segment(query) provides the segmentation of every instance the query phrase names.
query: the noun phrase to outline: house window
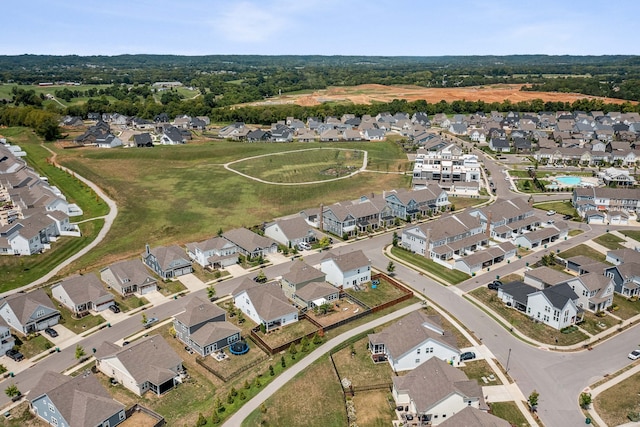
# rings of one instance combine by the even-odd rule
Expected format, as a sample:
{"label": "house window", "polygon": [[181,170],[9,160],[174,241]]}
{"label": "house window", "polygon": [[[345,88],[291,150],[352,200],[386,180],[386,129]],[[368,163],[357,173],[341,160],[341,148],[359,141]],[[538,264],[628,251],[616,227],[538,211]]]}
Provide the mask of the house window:
{"label": "house window", "polygon": [[45,312],[43,309],[36,311],[36,317],[40,317],[44,316]]}
{"label": "house window", "polygon": [[107,420],[103,422],[102,427],[110,427],[110,424],[108,420]]}
{"label": "house window", "polygon": [[51,411],[53,413],[55,413],[55,408],[51,403],[48,405],[49,411]]}
{"label": "house window", "polygon": [[119,416],[119,420],[121,421],[125,419],[126,417],[125,413],[124,411],[120,411]]}
{"label": "house window", "polygon": [[418,364],[420,363],[420,359],[418,357],[416,360],[415,358],[415,363]]}
{"label": "house window", "polygon": [[58,422],[57,418],[53,417],[51,417],[51,424],[55,426],[59,425],[58,424]]}
{"label": "house window", "polygon": [[419,347],[417,350],[417,354],[420,354],[421,350]]}

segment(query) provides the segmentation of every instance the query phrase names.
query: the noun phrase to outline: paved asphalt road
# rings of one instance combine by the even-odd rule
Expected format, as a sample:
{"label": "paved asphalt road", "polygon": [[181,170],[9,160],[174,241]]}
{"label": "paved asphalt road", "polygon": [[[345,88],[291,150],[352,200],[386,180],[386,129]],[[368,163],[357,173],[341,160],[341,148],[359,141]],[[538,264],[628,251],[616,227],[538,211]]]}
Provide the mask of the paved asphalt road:
{"label": "paved asphalt road", "polygon": [[[596,346],[593,350],[567,353],[542,350],[531,346],[517,339],[483,312],[448,288],[403,266],[398,264],[395,271],[396,277],[419,292],[424,292],[427,297],[445,309],[474,332],[505,367],[509,356],[509,373],[519,386],[526,397],[534,388],[540,393],[539,416],[547,426],[576,426],[584,424],[584,418],[577,404],[577,398],[580,392],[591,383],[629,364],[626,354],[640,341],[640,328],[634,327]],[[34,366],[18,374],[11,380],[4,379],[0,387],[5,388],[10,382],[15,382],[23,393],[32,388],[45,370],[63,371],[75,363],[74,348],[71,347],[44,359]],[[89,352],[103,341],[116,341],[141,330],[140,316],[134,315],[128,319],[91,335],[79,343]],[[385,270],[388,260],[382,253],[383,247],[391,242],[391,233],[351,243],[348,250],[362,249],[378,269]],[[543,253],[536,253],[513,262],[479,278],[473,278],[457,286],[459,291],[468,291],[478,286],[483,286],[497,274],[504,275],[523,266],[525,262],[534,263]],[[147,315],[165,319],[182,311],[189,299],[196,295],[205,296],[205,290],[147,309]],[[511,192],[501,172],[501,166],[489,161],[485,163],[494,178],[498,196],[502,199],[525,196]],[[605,231],[605,226],[588,226],[581,224],[586,229],[585,233],[553,246],[562,250],[601,234]],[[216,285],[219,296],[225,295],[237,287],[242,278],[235,278]],[[283,264],[265,268],[265,272],[270,279],[288,271],[288,265]],[[311,264],[319,263],[322,253],[305,256],[305,261]],[[8,404],[8,398],[1,393],[0,405]]]}

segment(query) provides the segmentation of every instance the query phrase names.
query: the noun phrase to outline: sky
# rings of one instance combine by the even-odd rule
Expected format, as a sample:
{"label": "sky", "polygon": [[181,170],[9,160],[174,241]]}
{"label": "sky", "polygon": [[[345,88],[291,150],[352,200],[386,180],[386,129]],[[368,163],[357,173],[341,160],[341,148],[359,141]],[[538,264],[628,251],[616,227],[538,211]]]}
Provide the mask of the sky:
{"label": "sky", "polygon": [[640,37],[637,31],[637,18],[640,14],[640,0],[624,0],[608,2],[589,0],[448,0],[174,0],[29,0],[17,1],[5,0],[2,9],[0,55],[40,54],[59,55],[175,54],[180,55],[250,54],[269,55],[357,55],[380,56],[502,55],[521,54],[575,55],[640,54]]}

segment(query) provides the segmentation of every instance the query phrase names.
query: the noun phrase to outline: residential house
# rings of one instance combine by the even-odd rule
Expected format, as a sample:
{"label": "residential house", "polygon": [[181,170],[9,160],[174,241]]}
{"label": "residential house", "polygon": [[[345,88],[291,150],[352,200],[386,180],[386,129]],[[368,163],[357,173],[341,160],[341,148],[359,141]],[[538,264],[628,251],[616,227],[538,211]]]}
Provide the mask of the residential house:
{"label": "residential house", "polygon": [[615,265],[620,265],[626,263],[636,263],[640,264],[640,251],[628,248],[621,248],[623,249],[612,250],[607,252],[605,261]]}
{"label": "residential house", "polygon": [[270,133],[259,129],[256,129],[251,131],[246,134],[246,141],[249,142],[261,142],[268,141],[270,138]]}
{"label": "residential house", "polygon": [[185,311],[175,316],[173,323],[177,338],[196,352],[203,357],[225,348],[237,341],[241,339],[241,330],[236,326],[226,321],[226,311],[215,304],[199,297],[193,297],[185,307]]}
{"label": "residential house", "polygon": [[566,269],[574,272],[580,275],[592,272],[595,272],[599,274],[604,274],[605,269],[609,267],[609,265],[603,262],[598,261],[584,255],[579,255],[567,258],[564,261]]}
{"label": "residential house", "polygon": [[[505,242],[498,244],[493,244],[482,240],[481,242],[483,245],[477,246],[475,252],[467,254],[453,260],[453,268],[471,275],[478,272],[483,269],[489,268],[495,264],[516,256],[517,249],[515,245],[510,242]],[[481,246],[488,244],[490,246],[482,248]]]}
{"label": "residential house", "polygon": [[506,305],[514,308],[525,313],[527,310],[527,300],[529,295],[540,290],[537,288],[519,281],[514,281],[502,285],[498,290],[498,298],[502,300]]}
{"label": "residential house", "polygon": [[605,270],[605,276],[612,279],[614,284],[614,291],[627,298],[636,297],[640,296],[640,263],[634,262],[625,262],[624,264],[616,265]]}
{"label": "residential house", "polygon": [[440,427],[510,427],[511,423],[505,420],[489,413],[471,406],[467,406],[467,407],[456,413],[452,416],[446,419],[446,421],[440,423]]}
{"label": "residential house", "polygon": [[179,356],[164,339],[161,335],[154,335],[134,341],[125,347],[120,347],[105,341],[97,350],[95,354],[97,369],[107,376],[113,379],[135,394],[141,396],[149,391],[159,396],[176,387],[181,381],[181,375],[184,370],[182,365],[183,361]]}
{"label": "residential house", "polygon": [[188,256],[204,268],[215,269],[224,268],[238,263],[238,249],[236,245],[223,237],[214,237],[204,241],[195,243],[188,243],[186,246]]}
{"label": "residential house", "polygon": [[235,123],[228,125],[224,127],[219,130],[218,135],[221,138],[227,138],[236,140],[244,138],[248,132],[248,130],[243,122],[235,122]]}
{"label": "residential house", "polygon": [[223,238],[236,245],[240,253],[246,256],[254,257],[265,256],[269,254],[276,253],[278,246],[276,241],[271,238],[259,235],[245,228],[240,228],[236,229],[230,230],[222,234]]}
{"label": "residential house", "polygon": [[538,289],[543,289],[557,284],[563,282],[572,277],[570,274],[545,266],[535,268],[524,272],[524,283],[535,287]]}
{"label": "residential house", "polygon": [[534,209],[523,199],[512,199],[497,202],[487,207],[470,209],[469,214],[473,216],[478,217],[482,226],[490,237],[500,241],[510,240],[515,236],[519,235],[532,230],[540,225],[541,221],[535,214]]}
{"label": "residential house", "polygon": [[325,282],[326,274],[300,260],[292,263],[289,272],[283,274],[280,283],[284,294],[298,306],[302,309],[313,308],[339,299],[339,291],[333,286]]}
{"label": "residential house", "polygon": [[385,139],[386,135],[385,130],[381,129],[370,128],[365,130],[362,135],[363,135],[363,139],[370,141],[381,141]]}
{"label": "residential house", "polygon": [[603,274],[603,272],[590,272],[592,273],[583,274],[577,277],[569,278],[566,282],[578,296],[577,306],[593,312],[597,312],[605,310],[613,304],[614,282],[612,278]]}
{"label": "residential house", "polygon": [[284,293],[279,283],[274,282],[263,284],[256,283],[246,278],[233,293],[234,305],[242,311],[247,316],[256,323],[265,327],[266,332],[298,321],[298,309],[290,302]]}
{"label": "residential house", "polygon": [[432,358],[406,375],[392,377],[393,385],[392,393],[396,405],[409,407],[408,413],[413,415],[414,419],[422,425],[439,425],[466,408],[471,407],[485,411],[489,409],[484,400],[484,395],[480,386],[476,380],[469,380],[464,372],[437,358]]}
{"label": "residential house", "polygon": [[134,137],[134,145],[137,147],[153,147],[154,145],[150,134],[148,133],[142,133],[140,134],[135,134]]}
{"label": "residential house", "polygon": [[94,375],[90,373],[85,373],[75,376],[68,376],[52,371],[46,371],[40,377],[39,382],[29,391],[28,400],[31,411],[49,425],[61,427],[83,427],[90,426],[113,427],[123,422],[126,418],[124,405],[113,399],[109,393]]}
{"label": "residential house", "polygon": [[391,209],[391,215],[402,220],[412,220],[434,214],[448,208],[450,204],[447,192],[435,183],[428,183],[424,188],[413,190],[401,189],[383,193],[385,201]]}
{"label": "residential house", "polygon": [[59,322],[61,315],[42,288],[39,288],[27,293],[17,293],[6,297],[0,301],[0,316],[10,327],[24,335],[38,332],[55,325]]}
{"label": "residential house", "polygon": [[358,200],[349,202],[341,202],[328,206],[322,207],[322,230],[326,231],[338,236],[346,236],[350,237],[365,232],[374,230],[382,226],[387,226],[394,220],[390,210],[385,203],[381,199],[362,197]]}
{"label": "residential house", "polygon": [[177,127],[173,126],[165,126],[163,132],[160,139],[160,143],[164,145],[178,145],[186,143],[186,139],[182,133]]}
{"label": "residential house", "polygon": [[492,151],[496,152],[509,153],[510,151],[510,145],[509,141],[505,138],[494,138],[492,137],[489,142],[489,146]]}
{"label": "residential house", "polygon": [[156,247],[152,249],[147,243],[145,252],[142,255],[142,261],[153,271],[164,280],[178,277],[193,272],[192,264],[186,255],[184,250],[177,245],[173,245],[166,247]]}
{"label": "residential house", "polygon": [[583,188],[575,188],[572,197],[572,202],[579,214],[584,215],[584,211],[581,207],[580,202],[588,201],[595,205],[597,210],[603,211],[610,210],[633,212],[640,210],[640,189],[596,187],[587,187]]}
{"label": "residential house", "polygon": [[8,350],[12,349],[15,345],[15,337],[11,334],[11,330],[8,324],[4,319],[5,318],[0,317],[0,355],[4,355]]}
{"label": "residential house", "polygon": [[114,303],[113,295],[105,290],[103,285],[97,276],[93,273],[72,276],[61,281],[51,287],[52,298],[58,301],[70,310],[75,316],[82,316],[89,313],[89,311],[100,312],[115,304]]}
{"label": "residential house", "polygon": [[514,243],[527,249],[531,249],[543,246],[554,242],[567,236],[568,234],[568,226],[566,222],[560,221],[545,227],[516,236]]}
{"label": "residential house", "polygon": [[311,226],[300,216],[296,216],[288,219],[278,219],[275,221],[266,225],[264,231],[264,235],[283,245],[291,248],[302,242],[310,243],[316,240],[316,230]]}
{"label": "residential house", "polygon": [[274,142],[289,142],[293,141],[293,137],[294,133],[292,129],[285,125],[281,124],[276,124],[271,128],[270,135],[271,133],[270,140]]}
{"label": "residential house", "polygon": [[151,276],[141,261],[137,259],[118,262],[100,270],[101,279],[111,288],[123,296],[128,296],[134,294],[144,295],[157,290],[157,280]]}
{"label": "residential house", "polygon": [[481,174],[477,155],[471,154],[464,154],[462,148],[452,143],[444,143],[442,140],[434,138],[421,149],[418,149],[413,170],[413,187],[423,186],[430,181],[437,181],[442,188],[449,188],[453,182],[479,182]]}
{"label": "residential house", "polygon": [[371,281],[371,262],[360,249],[351,252],[341,253],[330,251],[324,256],[320,263],[320,270],[326,274],[326,281],[337,287],[358,289],[359,286]]}
{"label": "residential house", "polygon": [[558,330],[572,325],[579,321],[582,310],[578,302],[578,296],[567,283],[561,283],[529,294],[527,297],[527,303],[526,312],[531,318],[542,322]]}
{"label": "residential house", "polygon": [[460,354],[455,336],[442,328],[439,316],[429,316],[422,311],[415,311],[377,333],[368,334],[369,347],[374,361],[380,361],[387,360],[394,372],[413,370],[431,358],[436,358],[451,363],[457,361]]}

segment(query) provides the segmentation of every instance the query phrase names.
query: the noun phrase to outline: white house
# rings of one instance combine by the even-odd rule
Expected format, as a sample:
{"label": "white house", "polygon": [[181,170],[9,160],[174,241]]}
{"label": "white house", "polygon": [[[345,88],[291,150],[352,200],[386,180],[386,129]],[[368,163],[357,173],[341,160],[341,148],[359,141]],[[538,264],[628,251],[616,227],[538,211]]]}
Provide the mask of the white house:
{"label": "white house", "polygon": [[298,310],[287,298],[281,289],[280,284],[275,282],[263,284],[256,283],[247,278],[233,293],[234,305],[238,308],[246,315],[258,324],[264,324],[267,331],[298,321]]}
{"label": "white house", "polygon": [[527,314],[533,318],[559,330],[574,324],[579,320],[578,315],[579,310],[576,304],[577,296],[567,284],[558,284],[535,292],[528,295],[527,306]]}
{"label": "white house", "polygon": [[61,303],[75,314],[80,315],[86,314],[90,311],[99,312],[106,309],[114,303],[113,295],[106,290],[96,275],[92,273],[84,275],[78,275],[70,277],[52,286],[51,290],[53,298]]}
{"label": "white house", "polygon": [[308,224],[301,216],[296,216],[288,219],[279,219],[266,225],[264,231],[265,236],[269,237],[281,244],[286,246],[293,247],[302,242],[310,243],[316,240],[316,230]]}
{"label": "white house", "polygon": [[377,333],[369,334],[369,347],[373,359],[379,361],[386,359],[395,372],[414,369],[426,361],[434,357],[452,363],[456,361],[460,355],[455,336],[441,328],[439,317],[426,315],[423,311],[415,311]]}
{"label": "white house", "polygon": [[221,237],[214,237],[204,241],[195,243],[188,243],[186,246],[188,256],[197,263],[203,267],[208,267],[213,269],[220,268],[224,268],[236,264],[238,260],[238,246],[228,240]]}
{"label": "white house", "polygon": [[605,310],[613,304],[614,284],[613,279],[600,273],[592,272],[575,277],[568,280],[566,282],[578,296],[577,306],[595,312]]}
{"label": "white house", "polygon": [[469,380],[464,372],[437,358],[431,358],[420,366],[406,375],[392,377],[393,387],[392,392],[396,405],[409,407],[408,414],[414,415],[414,420],[422,421],[421,425],[438,425],[464,409],[470,407],[486,411],[488,407],[484,400],[484,395],[480,386],[476,380]]}
{"label": "white house", "polygon": [[358,286],[371,281],[371,262],[362,251],[358,250],[341,254],[331,252],[327,253],[321,261],[320,270],[326,274],[326,281],[337,287],[349,288]]}

